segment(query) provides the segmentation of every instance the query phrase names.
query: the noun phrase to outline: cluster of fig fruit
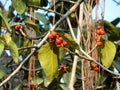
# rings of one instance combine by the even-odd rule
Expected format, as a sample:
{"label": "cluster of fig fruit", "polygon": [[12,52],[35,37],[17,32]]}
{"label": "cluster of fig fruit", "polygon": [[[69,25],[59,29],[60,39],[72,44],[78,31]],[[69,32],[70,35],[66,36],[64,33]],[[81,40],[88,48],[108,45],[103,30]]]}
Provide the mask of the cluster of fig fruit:
{"label": "cluster of fig fruit", "polygon": [[92,63],[91,65],[91,69],[97,72],[101,71],[100,70],[98,66],[96,65],[98,64]]}
{"label": "cluster of fig fruit", "polygon": [[105,32],[101,25],[97,25],[96,30],[96,32],[97,36],[96,34],[95,39],[97,42],[97,46],[102,46],[103,43],[100,41],[100,36],[105,34]]}
{"label": "cluster of fig fruit", "polygon": [[65,47],[69,44],[67,42],[63,40],[63,38],[54,31],[51,31],[48,37],[50,40],[50,41],[55,43],[57,48],[59,48],[63,46],[64,47]]}

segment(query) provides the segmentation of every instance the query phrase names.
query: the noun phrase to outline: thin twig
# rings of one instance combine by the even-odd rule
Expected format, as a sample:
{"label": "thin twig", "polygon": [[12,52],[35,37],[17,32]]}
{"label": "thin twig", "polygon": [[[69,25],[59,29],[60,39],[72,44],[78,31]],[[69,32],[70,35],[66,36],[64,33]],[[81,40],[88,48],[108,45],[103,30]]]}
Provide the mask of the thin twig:
{"label": "thin twig", "polygon": [[86,54],[90,54],[91,53],[96,49],[97,45],[96,43],[96,45]]}
{"label": "thin twig", "polygon": [[21,50],[33,48],[37,48],[37,46],[28,46],[24,47],[18,48],[18,50]]}
{"label": "thin twig", "polygon": [[46,33],[41,36],[37,37],[31,37],[26,34],[26,32],[25,34],[21,28],[19,31],[21,34],[23,36],[28,39],[33,40],[38,40],[42,38],[46,35]]}
{"label": "thin twig", "polygon": [[[41,71],[42,69],[40,66],[39,68],[33,69],[30,70],[32,71],[36,71],[34,72],[38,71]],[[23,66],[22,65],[22,69],[26,71],[29,71],[29,69]]]}
{"label": "thin twig", "polygon": [[34,8],[43,10],[57,14],[61,16],[63,16],[63,15],[53,10],[44,8],[38,6],[32,5],[28,5],[29,7],[33,7]]}
{"label": "thin twig", "polygon": [[[74,86],[73,88],[74,84],[74,83],[76,71],[77,64],[78,56],[75,55],[74,58],[72,70],[71,76],[70,80],[69,87],[70,90],[74,90]],[[78,25],[78,27],[77,38],[74,37],[74,39],[78,44],[79,45],[80,45],[81,35],[81,31],[79,31],[83,28],[82,27]],[[80,14],[79,21],[76,21],[82,25],[83,15],[83,3],[81,3],[80,6]],[[77,50],[74,51],[77,53],[79,53],[79,51]],[[77,19],[77,18],[76,17],[76,19]],[[74,35],[73,34],[73,36],[74,36]]]}
{"label": "thin twig", "polygon": [[69,17],[65,18],[67,19],[67,22],[72,36],[75,41],[76,39],[75,35],[73,31],[73,30]]}

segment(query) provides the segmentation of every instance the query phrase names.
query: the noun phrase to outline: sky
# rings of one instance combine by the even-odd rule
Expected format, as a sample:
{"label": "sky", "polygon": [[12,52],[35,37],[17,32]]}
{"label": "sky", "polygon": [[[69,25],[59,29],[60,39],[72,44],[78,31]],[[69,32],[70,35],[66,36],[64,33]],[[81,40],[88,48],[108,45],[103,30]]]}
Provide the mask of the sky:
{"label": "sky", "polygon": [[[105,0],[105,8],[104,10],[103,4],[103,2],[104,0],[100,0],[100,3],[98,9],[98,19],[101,19],[102,18],[101,13],[104,11],[104,20],[110,21],[110,22],[115,19],[119,17],[120,19],[120,5],[119,5],[115,2],[112,0]],[[92,18],[95,19],[95,17],[96,13],[95,15],[96,11],[95,12],[96,8],[93,9]],[[116,26],[120,26],[120,22],[119,24]],[[120,0],[115,0],[119,2]]]}
{"label": "sky", "polygon": [[[111,21],[117,18],[118,16],[120,19],[120,5],[119,5],[112,0],[106,0],[105,5],[105,17],[104,15],[105,20]],[[115,0],[119,2],[120,2],[120,0]],[[119,25],[117,26],[120,26],[120,22]]]}
{"label": "sky", "polygon": [[[114,1],[114,0],[105,0],[105,7],[104,19],[108,21],[111,21],[117,18],[118,17],[120,17],[120,5],[119,5],[115,2]],[[1,0],[0,1],[2,1],[3,5],[4,5],[5,4],[5,10],[6,8],[8,10],[10,3],[11,5],[11,0],[7,0],[7,1],[6,4],[5,3],[5,2],[6,0]],[[102,4],[104,3],[102,3],[104,0],[100,0],[99,10],[101,10],[103,9],[102,6],[103,8]],[[91,14],[93,15],[93,19],[95,14],[95,13]],[[120,2],[120,0],[116,0],[118,2]],[[120,27],[120,22],[118,26]]]}

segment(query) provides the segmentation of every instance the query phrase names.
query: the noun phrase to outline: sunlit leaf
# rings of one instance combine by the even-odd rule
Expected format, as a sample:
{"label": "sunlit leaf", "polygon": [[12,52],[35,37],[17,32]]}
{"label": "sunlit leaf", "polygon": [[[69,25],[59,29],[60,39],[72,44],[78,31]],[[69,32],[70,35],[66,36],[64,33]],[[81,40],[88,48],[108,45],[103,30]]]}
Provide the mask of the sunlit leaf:
{"label": "sunlit leaf", "polygon": [[2,40],[0,40],[0,57],[4,49],[4,44]]}
{"label": "sunlit leaf", "polygon": [[[43,83],[43,79],[39,77],[36,77],[35,80],[33,80],[33,82],[35,81],[37,85],[39,85]],[[34,78],[33,79],[34,79]]]}
{"label": "sunlit leaf", "polygon": [[34,5],[40,6],[40,4],[41,0],[29,0],[29,4]]}
{"label": "sunlit leaf", "polygon": [[2,17],[1,24],[2,26],[7,28],[8,32],[9,32],[13,31],[11,30],[9,25],[8,22],[7,18],[5,16],[1,11],[0,14],[1,19]]}
{"label": "sunlit leaf", "polygon": [[16,45],[12,40],[9,34],[10,33],[5,33],[7,34],[3,34],[1,37],[1,38],[4,42],[6,46],[7,46],[10,51],[12,57],[14,61],[14,62],[18,63],[18,55],[19,57],[18,53],[18,49]]}
{"label": "sunlit leaf", "polygon": [[59,84],[60,87],[64,90],[69,90],[68,85],[64,84]]}
{"label": "sunlit leaf", "polygon": [[79,50],[79,46],[70,35],[64,32],[60,31],[58,31],[58,34],[62,37],[63,37],[64,40],[67,41],[69,46],[75,49]]}
{"label": "sunlit leaf", "polygon": [[106,39],[104,46],[101,50],[102,57],[101,58],[102,63],[105,67],[109,68],[111,65],[114,59],[116,52],[116,47],[115,46],[111,41],[107,40]]}
{"label": "sunlit leaf", "polygon": [[49,80],[53,80],[56,74],[58,66],[58,62],[57,51],[56,52],[57,48],[56,50],[55,47],[49,43],[47,43],[43,45],[38,51],[38,58],[41,65],[44,71],[46,76]]}
{"label": "sunlit leaf", "polygon": [[47,87],[48,87],[48,86],[51,82],[51,81],[45,78],[44,81],[44,86]]}
{"label": "sunlit leaf", "polygon": [[1,65],[0,66],[0,79],[4,77],[7,72],[7,68],[5,66]]}
{"label": "sunlit leaf", "polygon": [[18,49],[15,43],[11,40],[8,44],[7,46],[9,49],[12,57],[15,63],[18,63],[18,55],[19,57],[18,53]]}
{"label": "sunlit leaf", "polygon": [[63,75],[64,82],[68,85],[69,85],[71,74],[72,73],[68,72]]}
{"label": "sunlit leaf", "polygon": [[13,4],[13,6],[17,12],[19,14],[25,13],[24,12],[26,8],[26,4],[24,0],[12,0]]}
{"label": "sunlit leaf", "polygon": [[1,37],[1,38],[7,45],[11,40],[11,38],[9,33],[5,33],[7,34],[3,34]]}

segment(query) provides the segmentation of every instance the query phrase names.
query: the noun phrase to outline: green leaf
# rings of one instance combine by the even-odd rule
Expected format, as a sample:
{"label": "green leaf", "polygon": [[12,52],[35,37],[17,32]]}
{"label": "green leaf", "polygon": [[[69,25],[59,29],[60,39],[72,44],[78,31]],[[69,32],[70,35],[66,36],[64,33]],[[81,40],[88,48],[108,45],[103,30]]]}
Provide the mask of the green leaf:
{"label": "green leaf", "polygon": [[120,72],[120,61],[113,61],[113,64],[116,69]]}
{"label": "green leaf", "polygon": [[7,72],[7,68],[5,66],[1,65],[0,66],[0,79],[2,79],[5,75]]}
{"label": "green leaf", "polygon": [[117,18],[111,22],[115,27],[120,21],[120,18]]}
{"label": "green leaf", "polygon": [[64,48],[59,48],[59,53],[58,57],[60,61],[62,60],[65,55],[66,51]]}
{"label": "green leaf", "polygon": [[1,23],[2,26],[7,28],[8,32],[9,32],[13,31],[11,30],[7,19],[5,16],[7,15],[5,15],[1,12],[0,11],[0,16],[2,19],[1,21],[0,19]]}
{"label": "green leaf", "polygon": [[113,67],[116,68],[120,73],[120,57],[118,55],[115,60],[113,62]]}
{"label": "green leaf", "polygon": [[3,34],[1,37],[1,38],[7,45],[11,40],[11,38],[9,33],[5,33],[7,34]]}
{"label": "green leaf", "polygon": [[24,0],[12,0],[13,4],[13,6],[17,12],[19,14],[25,13],[24,12],[26,8],[26,4]]}
{"label": "green leaf", "polygon": [[59,84],[59,85],[62,89],[63,90],[69,90],[68,85],[64,84]]}
{"label": "green leaf", "polygon": [[18,49],[15,43],[11,40],[8,44],[7,46],[9,49],[12,57],[15,63],[18,63],[18,55],[19,57],[18,53]]}
{"label": "green leaf", "polygon": [[29,0],[29,4],[40,6],[41,0]]}
{"label": "green leaf", "polygon": [[67,41],[69,46],[75,49],[79,50],[79,46],[70,35],[62,31],[58,31],[57,33],[62,37],[63,37],[64,40]]}
{"label": "green leaf", "polygon": [[18,84],[12,89],[15,90],[19,90],[21,86],[20,82],[19,84]]}
{"label": "green leaf", "polygon": [[68,90],[68,86],[70,81],[71,74],[72,73],[68,72],[64,74],[62,79],[60,80],[63,80],[64,83],[63,84],[59,84],[62,89],[64,90]]}
{"label": "green leaf", "polygon": [[116,52],[116,47],[115,46],[111,41],[107,40],[106,39],[104,46],[101,50],[102,57],[101,58],[102,63],[105,67],[109,68],[111,65],[115,56]]}
{"label": "green leaf", "polygon": [[4,44],[2,40],[0,40],[0,57],[4,49]]}
{"label": "green leaf", "polygon": [[30,20],[26,20],[25,23],[26,25],[31,27],[35,29],[37,29],[37,25],[32,21]]}
{"label": "green leaf", "polygon": [[56,50],[54,45],[51,45],[51,43],[47,43],[43,45],[38,51],[38,58],[41,65],[44,71],[46,76],[49,80],[53,80],[56,74],[58,66],[58,61],[57,52],[57,48]]}
{"label": "green leaf", "polygon": [[71,74],[72,73],[68,72],[64,74],[63,77],[64,81],[67,85],[68,87],[70,80]]}
{"label": "green leaf", "polygon": [[[38,85],[42,84],[43,83],[43,79],[39,77],[36,77],[35,79],[35,83]],[[33,77],[33,79],[34,79],[34,78]],[[33,81],[34,83],[34,80]]]}
{"label": "green leaf", "polygon": [[[104,20],[104,25],[104,29],[107,35],[108,35],[108,39],[112,41],[116,41],[120,39],[120,29],[116,27],[111,23],[107,21]],[[99,22],[101,25],[103,22],[101,19]]]}
{"label": "green leaf", "polygon": [[47,6],[48,4],[48,0],[41,0],[40,4],[41,8],[43,6]]}
{"label": "green leaf", "polygon": [[37,12],[36,11],[35,16],[36,19],[41,21],[45,24],[49,23],[48,22],[48,20],[47,20],[45,15]]}
{"label": "green leaf", "polygon": [[18,55],[19,57],[18,53],[18,49],[16,45],[12,40],[9,33],[5,33],[7,34],[4,34],[0,37],[4,42],[6,46],[7,46],[10,51],[12,57],[14,61],[14,62],[18,63]]}

